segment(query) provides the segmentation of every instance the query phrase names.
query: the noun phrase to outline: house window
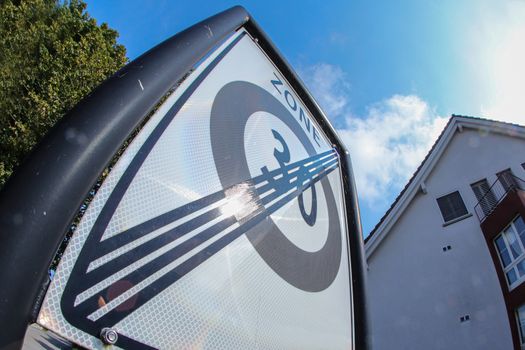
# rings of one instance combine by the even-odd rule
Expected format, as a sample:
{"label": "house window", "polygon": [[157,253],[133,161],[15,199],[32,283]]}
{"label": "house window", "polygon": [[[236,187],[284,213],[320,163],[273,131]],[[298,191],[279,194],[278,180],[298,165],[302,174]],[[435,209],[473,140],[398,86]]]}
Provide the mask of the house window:
{"label": "house window", "polygon": [[496,237],[494,241],[508,284],[511,289],[518,285],[525,280],[525,223],[519,215],[515,220]]}
{"label": "house window", "polygon": [[511,169],[507,169],[497,174],[499,180],[506,194],[511,188],[512,189],[516,187],[516,182],[514,176],[511,171]]}
{"label": "house window", "polygon": [[449,194],[441,197],[437,199],[437,202],[445,222],[448,222],[468,214],[467,210],[458,190],[454,192]]}
{"label": "house window", "polygon": [[490,187],[486,179],[482,180],[470,185],[473,191],[484,214],[488,215],[496,205],[497,201],[495,196]]}
{"label": "house window", "polygon": [[521,305],[516,311],[518,326],[520,333],[520,343],[525,346],[525,305]]}

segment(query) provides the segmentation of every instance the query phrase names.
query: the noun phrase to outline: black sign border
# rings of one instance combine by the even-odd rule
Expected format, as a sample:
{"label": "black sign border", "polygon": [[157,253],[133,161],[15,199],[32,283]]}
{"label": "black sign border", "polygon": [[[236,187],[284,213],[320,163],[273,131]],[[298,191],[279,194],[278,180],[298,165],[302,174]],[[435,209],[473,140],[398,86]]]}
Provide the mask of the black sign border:
{"label": "black sign border", "polygon": [[[49,281],[48,270],[56,252],[85,198],[113,157],[160,99],[193,69],[203,58],[234,32],[242,27],[252,36],[285,78],[341,156],[340,165],[342,170],[350,259],[354,348],[368,349],[370,343],[366,310],[365,259],[355,185],[349,153],[318,105],[290,66],[248,12],[239,5],[196,24],[165,41],[133,61],[107,80],[69,112],[39,144],[9,180],[0,194],[0,265],[7,268],[0,269],[0,279],[6,286],[0,289],[0,349],[17,349],[21,347],[27,326],[36,320]],[[127,103],[124,110],[121,103]],[[76,134],[83,137],[69,137]]]}

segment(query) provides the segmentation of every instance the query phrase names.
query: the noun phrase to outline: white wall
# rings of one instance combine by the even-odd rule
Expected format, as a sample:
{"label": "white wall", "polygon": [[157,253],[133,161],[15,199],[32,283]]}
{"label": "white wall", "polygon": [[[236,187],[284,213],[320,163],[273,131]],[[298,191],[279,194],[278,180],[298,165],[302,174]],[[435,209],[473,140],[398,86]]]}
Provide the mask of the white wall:
{"label": "white wall", "polygon": [[[485,177],[492,183],[496,178],[495,173],[510,167],[517,176],[525,179],[525,173],[519,164],[525,162],[525,140],[494,134],[481,133],[475,130],[464,129],[462,133],[456,133],[437,165],[425,180],[428,194],[418,193],[381,243],[368,259],[368,285],[370,317],[374,350],[421,349],[512,349],[512,341],[503,298],[495,269],[473,208],[477,201],[469,185]],[[473,216],[445,227],[435,198],[459,190],[468,210]],[[470,314],[470,321],[461,323],[459,317]],[[449,245],[453,248],[444,253],[442,248]]]}

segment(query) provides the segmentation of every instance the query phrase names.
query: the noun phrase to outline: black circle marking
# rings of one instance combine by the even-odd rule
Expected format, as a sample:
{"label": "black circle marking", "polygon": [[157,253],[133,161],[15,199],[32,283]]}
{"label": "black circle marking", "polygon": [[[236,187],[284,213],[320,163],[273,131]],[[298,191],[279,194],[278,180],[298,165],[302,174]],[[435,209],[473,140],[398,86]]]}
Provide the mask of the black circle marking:
{"label": "black circle marking", "polygon": [[[282,103],[263,88],[248,82],[236,81],[224,85],[214,99],[210,119],[210,133],[213,157],[216,169],[223,188],[229,187],[251,178],[244,147],[244,135],[247,122],[252,114],[259,111],[267,112],[278,118],[292,130],[310,156],[316,155],[315,149],[298,122]],[[341,259],[341,236],[340,223],[333,191],[326,176],[320,181],[326,198],[328,214],[328,234],[324,246],[316,252],[308,252],[298,247],[287,238],[273,221],[270,216],[246,232],[247,237],[262,259],[282,278],[292,285],[305,291],[314,292],[322,291],[330,286],[338,272]]]}

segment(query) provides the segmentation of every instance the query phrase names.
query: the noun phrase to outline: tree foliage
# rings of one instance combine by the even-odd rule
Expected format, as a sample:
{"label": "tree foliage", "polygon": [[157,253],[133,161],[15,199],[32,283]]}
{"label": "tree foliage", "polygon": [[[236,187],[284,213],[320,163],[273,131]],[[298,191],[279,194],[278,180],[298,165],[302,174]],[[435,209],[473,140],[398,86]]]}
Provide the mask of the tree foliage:
{"label": "tree foliage", "polygon": [[100,27],[86,11],[86,4],[80,0],[61,1],[45,0],[2,0],[0,4],[0,189],[16,167],[40,139],[62,116],[95,87],[125,64],[127,60],[124,46],[117,44],[118,32],[109,28],[104,22]]}

